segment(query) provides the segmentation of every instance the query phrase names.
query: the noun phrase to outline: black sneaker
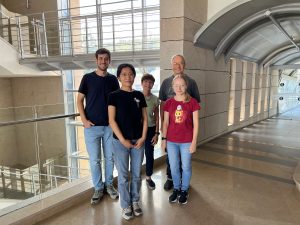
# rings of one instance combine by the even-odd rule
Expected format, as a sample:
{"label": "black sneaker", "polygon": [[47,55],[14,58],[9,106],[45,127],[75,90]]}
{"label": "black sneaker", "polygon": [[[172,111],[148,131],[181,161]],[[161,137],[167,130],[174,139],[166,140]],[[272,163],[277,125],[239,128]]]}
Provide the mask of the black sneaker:
{"label": "black sneaker", "polygon": [[169,179],[167,179],[164,185],[164,189],[167,191],[171,190],[173,187],[173,181]]}
{"label": "black sneaker", "polygon": [[177,202],[178,196],[179,198],[180,190],[174,189],[173,192],[169,197],[169,201],[170,203],[174,203]]}
{"label": "black sneaker", "polygon": [[152,190],[154,190],[156,186],[152,179],[150,178],[151,179],[146,179],[146,183],[148,188]]}
{"label": "black sneaker", "polygon": [[178,202],[181,204],[187,204],[188,192],[186,191],[181,191],[180,196]]}

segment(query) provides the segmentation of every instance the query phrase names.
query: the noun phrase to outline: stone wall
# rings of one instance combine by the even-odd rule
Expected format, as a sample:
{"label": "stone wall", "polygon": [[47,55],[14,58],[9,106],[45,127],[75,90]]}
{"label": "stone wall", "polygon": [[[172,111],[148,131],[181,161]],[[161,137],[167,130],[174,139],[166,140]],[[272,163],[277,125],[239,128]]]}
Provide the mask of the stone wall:
{"label": "stone wall", "polygon": [[[64,154],[66,151],[66,131],[64,119],[60,119],[42,122],[23,124],[1,127],[0,130],[1,134],[0,149],[1,158],[0,165],[10,166],[12,167],[22,165],[22,167],[29,167],[38,163],[38,158],[42,162],[49,158]],[[61,77],[39,77],[37,78],[18,78],[0,79],[0,90],[1,94],[0,101],[1,108],[0,113],[2,122],[27,119],[32,119],[32,118],[64,113],[63,96]]]}
{"label": "stone wall", "polygon": [[[175,54],[183,54],[186,60],[186,73],[197,81],[201,96],[200,125],[200,129],[198,142],[206,141],[229,131],[234,130],[255,122],[259,121],[268,117],[269,113],[268,107],[271,106],[272,115],[276,112],[276,101],[269,102],[270,72],[268,68],[263,69],[257,68],[256,64],[249,62],[243,62],[235,59],[226,63],[223,56],[216,59],[212,50],[204,49],[194,46],[193,41],[194,36],[201,26],[206,22],[208,9],[208,2],[205,0],[194,0],[176,1],[166,0],[161,2],[161,82],[167,77],[172,75],[170,59]],[[272,93],[277,89],[272,82]]]}

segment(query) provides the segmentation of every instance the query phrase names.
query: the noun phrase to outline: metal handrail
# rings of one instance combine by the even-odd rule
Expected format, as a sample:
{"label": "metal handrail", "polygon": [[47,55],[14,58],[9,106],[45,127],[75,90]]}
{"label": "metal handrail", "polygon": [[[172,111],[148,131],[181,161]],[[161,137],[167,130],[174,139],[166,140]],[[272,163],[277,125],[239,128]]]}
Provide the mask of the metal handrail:
{"label": "metal handrail", "polygon": [[[22,173],[18,173],[2,171],[0,173],[4,175],[9,176],[12,174],[14,175],[27,176],[39,176],[39,175],[51,177],[67,178],[69,177],[59,176],[60,175],[47,174],[35,172],[31,172],[25,171],[25,172],[21,174]],[[51,166],[64,168],[80,170],[81,171],[89,171],[89,169],[78,168],[74,167],[58,165],[51,165]],[[9,179],[16,180],[20,180],[20,178],[16,177],[12,178]]]}
{"label": "metal handrail", "polygon": [[18,106],[10,107],[0,108],[0,110],[11,109],[17,109],[28,108],[39,107],[43,107],[48,106],[46,107],[53,106],[64,106],[64,104],[62,103],[57,103],[55,104],[45,104],[47,105],[43,104],[39,104],[31,106]]}
{"label": "metal handrail", "polygon": [[[4,170],[5,171],[1,171],[0,173],[4,173],[3,174],[8,176],[13,175],[22,175],[20,176],[28,175],[28,171],[27,171],[20,173],[11,172],[11,171],[8,172]],[[20,172],[23,171],[25,170],[20,170]]]}
{"label": "metal handrail", "polygon": [[70,176],[69,177],[56,175],[49,174],[37,173],[31,173],[30,175],[34,176],[32,177],[36,176],[40,176],[51,177],[65,179],[77,180],[79,178],[75,178]]}
{"label": "metal handrail", "polygon": [[[65,11],[69,10],[69,11],[81,9],[88,8],[96,7],[100,5],[101,6],[113,4],[131,2],[127,0],[123,0],[125,1],[113,2],[111,2],[102,4],[92,5],[77,7],[69,8],[65,9],[55,10],[43,11],[43,13],[52,13],[57,14],[55,13]],[[102,13],[103,17],[105,15],[113,14],[111,13],[117,13],[121,15],[127,13],[131,13],[132,11],[132,9],[122,9],[118,11],[116,9],[114,12],[110,12]],[[149,11],[154,10],[155,8],[155,10],[159,9],[159,6],[157,5],[152,5],[154,6],[150,6],[144,9],[145,10],[147,11],[149,8]],[[39,15],[42,13],[32,13],[30,14],[29,14],[17,16],[15,17],[29,16],[31,17],[35,15]],[[144,10],[141,8],[133,8],[134,12]],[[85,14],[87,15],[91,15],[91,14]],[[67,17],[63,17],[61,18],[65,18]],[[84,16],[86,15],[81,15]]]}
{"label": "metal handrail", "polygon": [[46,164],[53,167],[64,168],[73,169],[80,170],[84,170],[91,171],[88,169],[81,168],[75,167],[65,166],[61,165],[57,165],[53,164],[54,165],[50,164]]}
{"label": "metal handrail", "polygon": [[60,114],[52,116],[43,117],[31,119],[22,120],[14,121],[4,122],[0,123],[0,127],[8,126],[12,125],[23,124],[35,122],[37,122],[49,120],[61,119],[62,118],[76,117],[80,115],[79,113],[74,113],[72,114]]}
{"label": "metal handrail", "polygon": [[[77,177],[75,178],[71,176],[65,176],[50,174],[39,173],[33,172],[28,173],[28,171],[25,171],[27,172],[22,174],[18,174],[11,172],[7,173],[6,171],[1,171],[1,176],[5,175],[4,176],[4,180],[6,176],[10,176],[11,174],[23,176],[22,177],[13,177],[15,178],[9,177],[10,180],[14,180],[16,181],[21,180],[25,182],[24,184],[24,188],[27,184],[28,181],[31,185],[32,189],[32,193],[37,194],[36,192],[37,190],[35,184],[37,181],[39,184],[39,179],[37,180],[36,181],[35,177],[41,177],[43,176],[49,178],[54,178],[55,183],[55,187],[57,187],[58,186],[57,181],[57,179],[63,179],[68,180],[70,181],[79,179]],[[76,169],[82,171],[89,171],[88,169],[84,169],[71,167],[65,166],[56,165],[54,166],[71,169]],[[10,183],[8,183],[2,188],[8,189],[9,185],[11,185],[11,181]],[[50,181],[51,187],[52,190],[52,181]],[[25,178],[23,177],[31,177],[31,179]]]}

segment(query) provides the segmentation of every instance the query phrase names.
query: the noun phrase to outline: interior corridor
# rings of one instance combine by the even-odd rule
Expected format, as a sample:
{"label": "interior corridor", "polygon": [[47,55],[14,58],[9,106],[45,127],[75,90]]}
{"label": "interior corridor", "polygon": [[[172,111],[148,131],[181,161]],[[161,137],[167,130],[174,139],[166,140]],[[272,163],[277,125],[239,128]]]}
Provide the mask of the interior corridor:
{"label": "interior corridor", "polygon": [[163,190],[163,185],[166,178],[164,166],[158,167],[153,177],[157,187],[154,191],[148,190],[143,178],[141,193],[141,201],[144,215],[129,222],[122,219],[119,202],[111,200],[106,195],[101,203],[94,207],[89,204],[89,199],[82,199],[81,203],[50,218],[39,223],[45,225],[58,225],[62,224],[83,225],[110,224],[114,225],[121,224],[154,224],[191,225],[195,224],[208,225],[300,225],[300,195],[295,186],[292,176],[300,156],[300,142],[299,138],[300,126],[300,106],[294,110],[286,113],[277,118],[272,118],[218,138],[201,146],[193,157],[193,171],[188,205],[170,204],[167,199],[170,193]]}

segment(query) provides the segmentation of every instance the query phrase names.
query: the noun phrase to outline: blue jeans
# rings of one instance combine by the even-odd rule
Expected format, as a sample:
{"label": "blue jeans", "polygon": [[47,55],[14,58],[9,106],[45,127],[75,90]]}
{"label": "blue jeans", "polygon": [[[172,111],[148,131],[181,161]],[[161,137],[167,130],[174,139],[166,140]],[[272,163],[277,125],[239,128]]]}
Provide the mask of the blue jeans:
{"label": "blue jeans", "polygon": [[[128,149],[121,144],[119,140],[113,138],[113,144],[114,154],[116,166],[118,173],[118,189],[120,197],[121,208],[127,208],[131,206],[132,202],[138,202],[140,198],[140,193],[139,195],[141,184],[141,168],[143,160],[144,152],[144,146],[139,149],[134,148]],[[130,173],[131,181],[129,186],[129,158],[130,160]]]}
{"label": "blue jeans", "polygon": [[[174,188],[179,190],[188,191],[190,183],[192,172],[191,161],[191,157],[192,155],[189,150],[191,143],[178,143],[167,141],[168,156],[173,180]],[[180,157],[181,159],[182,176],[181,178],[180,168],[179,161],[180,163]],[[182,177],[182,182],[181,180]]]}
{"label": "blue jeans", "polygon": [[104,190],[104,184],[102,180],[102,176],[101,163],[102,159],[101,154],[101,144],[103,148],[104,159],[105,163],[105,185],[112,185],[113,179],[113,170],[114,164],[112,144],[112,129],[108,126],[92,126],[92,127],[84,129],[85,141],[86,146],[89,157],[90,166],[92,179],[95,190]]}

